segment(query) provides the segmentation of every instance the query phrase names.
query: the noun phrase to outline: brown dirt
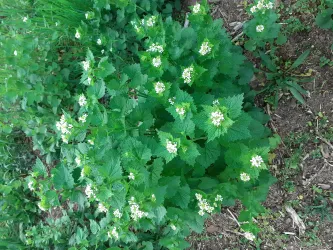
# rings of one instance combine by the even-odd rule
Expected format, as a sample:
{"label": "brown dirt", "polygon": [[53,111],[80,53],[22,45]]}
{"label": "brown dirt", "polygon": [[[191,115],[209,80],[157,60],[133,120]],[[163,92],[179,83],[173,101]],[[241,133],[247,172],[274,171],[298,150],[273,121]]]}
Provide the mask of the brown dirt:
{"label": "brown dirt", "polygon": [[[329,144],[333,144],[333,130],[331,123],[333,119],[333,68],[328,66],[319,67],[320,57],[325,56],[333,61],[333,56],[330,47],[333,42],[333,32],[319,29],[314,23],[315,13],[300,13],[295,10],[294,15],[312,28],[308,31],[294,33],[288,36],[288,42],[281,47],[279,54],[285,60],[293,61],[305,50],[311,48],[311,54],[300,69],[300,73],[312,72],[313,81],[302,85],[311,94],[306,100],[306,105],[300,105],[287,93],[282,93],[277,110],[269,108],[272,120],[268,125],[280,135],[284,143],[275,152],[276,158],[273,162],[271,172],[279,181],[271,187],[268,197],[264,205],[270,212],[256,219],[262,230],[259,237],[262,241],[256,248],[255,244],[246,242],[241,235],[237,224],[231,217],[226,207],[222,209],[221,214],[216,215],[210,220],[206,222],[206,232],[200,235],[192,235],[191,240],[192,245],[190,249],[209,250],[226,249],[279,249],[328,250],[333,249],[333,222],[327,219],[321,220],[320,216],[312,212],[320,208],[327,208],[326,214],[331,215],[333,220],[333,151]],[[212,4],[212,13],[215,18],[222,18],[226,29],[235,37],[240,31],[235,32],[230,24],[234,22],[243,22],[249,18],[244,11],[243,1],[229,0],[218,0]],[[307,227],[304,235],[299,235],[298,229],[284,208],[285,204],[290,204],[301,217]],[[299,154],[297,159],[300,170],[287,170],[286,159],[294,155],[298,149]],[[305,135],[310,137],[303,141],[287,143],[292,136],[300,137]],[[228,209],[237,216],[242,206],[239,205]],[[281,1],[287,8],[295,4],[296,0],[290,1]],[[328,132],[332,133],[332,137],[325,141],[317,138],[318,134],[322,139]],[[288,181],[293,183],[295,189],[291,191],[284,186]],[[318,115],[320,111],[329,121],[326,125],[322,125],[323,118]],[[322,187],[322,193],[318,195],[313,191],[313,187]],[[318,200],[319,196],[327,197],[325,206],[323,201]],[[266,110],[267,106],[263,101],[259,100]],[[314,152],[319,152],[319,157],[314,157]],[[310,121],[313,126],[307,126]],[[327,198],[330,194],[332,199]]]}

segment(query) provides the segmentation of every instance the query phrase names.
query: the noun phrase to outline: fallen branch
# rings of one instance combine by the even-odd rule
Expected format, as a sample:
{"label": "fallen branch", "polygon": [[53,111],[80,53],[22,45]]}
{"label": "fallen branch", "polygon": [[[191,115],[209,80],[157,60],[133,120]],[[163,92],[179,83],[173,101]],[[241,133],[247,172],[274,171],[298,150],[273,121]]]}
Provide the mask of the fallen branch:
{"label": "fallen branch", "polygon": [[286,205],[285,208],[287,212],[288,212],[292,219],[294,223],[298,226],[299,230],[299,234],[303,234],[305,232],[306,228],[304,223],[300,217],[298,215],[294,209],[290,206]]}

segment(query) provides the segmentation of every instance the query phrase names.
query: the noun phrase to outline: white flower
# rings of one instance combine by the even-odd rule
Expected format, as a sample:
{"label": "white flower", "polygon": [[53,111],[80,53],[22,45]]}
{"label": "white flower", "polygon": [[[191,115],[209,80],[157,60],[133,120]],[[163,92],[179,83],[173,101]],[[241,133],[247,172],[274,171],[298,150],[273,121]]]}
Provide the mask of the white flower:
{"label": "white flower", "polygon": [[91,83],[91,77],[88,77],[87,79],[89,86]]}
{"label": "white flower", "polygon": [[252,13],[255,13],[257,8],[256,6],[252,6],[250,9],[251,14]]}
{"label": "white flower", "polygon": [[183,107],[178,107],[177,106],[176,111],[180,116],[184,116],[186,111],[185,110]]}
{"label": "white flower", "polygon": [[257,25],[256,28],[257,33],[258,32],[262,32],[264,30],[264,26],[262,25]]}
{"label": "white flower", "polygon": [[59,24],[59,22],[55,22],[55,26],[58,26]]}
{"label": "white flower", "polygon": [[79,166],[81,165],[81,160],[80,156],[77,156],[75,159],[76,164]]}
{"label": "white flower", "polygon": [[83,123],[87,122],[86,121],[86,119],[88,115],[87,114],[83,114],[83,115],[79,117],[79,121]]}
{"label": "white flower", "polygon": [[156,197],[153,193],[151,197],[152,201],[156,202],[154,201],[156,201]]}
{"label": "white flower", "polygon": [[88,142],[90,145],[94,145],[94,141],[90,139],[89,138]]}
{"label": "white flower", "polygon": [[166,147],[167,151],[172,154],[176,154],[177,152],[177,144],[176,142],[172,142],[168,140],[165,142],[167,142]]}
{"label": "white flower", "polygon": [[60,121],[56,122],[56,126],[59,131],[64,135],[69,134],[71,133],[71,129],[73,128],[72,124],[68,124],[66,120],[64,115],[62,115]]}
{"label": "white flower", "polygon": [[200,209],[199,214],[200,215],[202,216],[206,213],[204,212],[211,213],[212,213],[214,209],[214,207],[210,206],[206,199],[198,199],[198,205]]}
{"label": "white flower", "polygon": [[114,237],[117,241],[119,239],[119,235],[117,231],[116,232],[116,227],[113,227],[112,231],[110,232],[112,233],[108,232],[108,237],[110,238]]}
{"label": "white flower", "polygon": [[144,217],[147,217],[149,213],[141,211],[139,205],[135,203],[134,198],[135,197],[131,197],[131,200],[129,201],[131,214],[131,218],[135,221]]}
{"label": "white flower", "polygon": [[96,195],[95,196],[94,191],[91,186],[91,184],[89,184],[86,186],[85,193],[88,199],[89,198],[94,197],[95,199]]}
{"label": "white flower", "polygon": [[34,185],[33,181],[29,181],[28,184],[28,189],[29,187],[30,191],[34,191],[34,189],[33,185]]}
{"label": "white flower", "polygon": [[218,99],[217,99],[213,101],[213,105],[219,105],[220,104]]}
{"label": "white flower", "polygon": [[118,218],[121,218],[122,217],[122,213],[118,210],[120,209],[116,209],[113,213],[114,216]]}
{"label": "white flower", "polygon": [[105,50],[103,48],[101,51],[101,54],[104,54]]}
{"label": "white flower", "polygon": [[262,9],[266,6],[263,4],[263,1],[259,1],[257,5],[257,9],[261,10]]}
{"label": "white flower", "polygon": [[211,47],[210,47],[208,42],[203,42],[200,48],[199,53],[204,56],[205,55],[210,53],[211,51]]}
{"label": "white flower", "polygon": [[163,53],[164,50],[162,46],[154,43],[152,44],[151,44],[149,48],[148,47],[147,52],[154,52]]}
{"label": "white flower", "polygon": [[16,50],[14,52],[14,56],[18,56],[16,55],[18,54]]}
{"label": "white flower", "polygon": [[[85,171],[83,167],[80,174],[81,178],[84,178],[85,174]],[[88,198],[89,198],[89,197],[88,196]]]}
{"label": "white flower", "polygon": [[185,68],[182,74],[182,78],[183,78],[185,83],[190,83],[192,79],[191,78],[191,74],[192,74],[194,70],[192,66],[191,67]]}
{"label": "white flower", "polygon": [[23,22],[27,22],[28,18],[29,17],[23,17],[22,21],[23,19]]}
{"label": "white flower", "polygon": [[175,101],[176,98],[174,96],[173,98],[169,98],[168,101],[171,105],[174,105]]}
{"label": "white flower", "polygon": [[160,67],[162,63],[161,59],[158,55],[158,57],[153,58],[152,63],[154,67]]}
{"label": "white flower", "polygon": [[98,206],[98,210],[101,212],[107,213],[108,211],[108,209],[101,203],[99,203]]}
{"label": "white flower", "polygon": [[240,179],[245,182],[249,181],[250,180],[250,176],[247,174],[243,172],[243,173],[240,174]]}
{"label": "white flower", "polygon": [[87,11],[85,14],[85,18],[88,19],[89,15],[89,13]]}
{"label": "white flower", "polygon": [[160,94],[164,92],[165,90],[165,85],[161,82],[156,82],[155,85],[155,92],[158,94]]}
{"label": "white flower", "polygon": [[254,155],[250,161],[252,166],[256,167],[260,167],[263,162],[264,162],[261,156],[257,155],[255,157]]}
{"label": "white flower", "polygon": [[84,94],[81,94],[79,97],[79,101],[78,102],[81,107],[86,105],[87,103],[86,96],[85,98]]}
{"label": "white flower", "polygon": [[170,224],[171,229],[174,231],[177,229],[175,225],[174,224]]}
{"label": "white flower", "polygon": [[222,196],[218,194],[219,195],[216,195],[215,201],[221,201],[222,203],[223,199]]}
{"label": "white flower", "polygon": [[201,201],[200,200],[202,199],[202,195],[198,193],[195,194],[197,200]]}
{"label": "white flower", "polygon": [[154,25],[156,22],[156,16],[153,16],[149,18],[146,22],[147,26],[150,27],[154,26]]}
{"label": "white flower", "polygon": [[135,180],[135,177],[133,173],[131,172],[128,177],[130,180]]}
{"label": "white flower", "polygon": [[102,43],[101,39],[98,39],[97,42],[98,45],[101,45]]}
{"label": "white flower", "polygon": [[79,31],[77,30],[76,29],[75,38],[80,39],[81,36],[80,35]]}
{"label": "white flower", "polygon": [[224,120],[224,115],[219,111],[215,111],[217,112],[212,112],[210,117],[213,124],[217,127],[219,127],[220,126],[222,121]]}
{"label": "white flower", "polygon": [[68,144],[68,139],[66,135],[62,134],[61,136],[62,140],[65,144]]}
{"label": "white flower", "polygon": [[245,238],[251,241],[252,241],[256,238],[255,237],[252,233],[248,232],[245,232],[244,235]]}
{"label": "white flower", "polygon": [[197,3],[197,4],[193,6],[193,13],[196,14],[200,12],[200,7],[201,7],[199,3]]}
{"label": "white flower", "polygon": [[272,9],[274,6],[272,2],[268,2],[270,3],[266,4],[266,8],[268,9]]}
{"label": "white flower", "polygon": [[83,60],[82,65],[85,71],[88,71],[90,66],[90,62],[88,61],[84,61]]}

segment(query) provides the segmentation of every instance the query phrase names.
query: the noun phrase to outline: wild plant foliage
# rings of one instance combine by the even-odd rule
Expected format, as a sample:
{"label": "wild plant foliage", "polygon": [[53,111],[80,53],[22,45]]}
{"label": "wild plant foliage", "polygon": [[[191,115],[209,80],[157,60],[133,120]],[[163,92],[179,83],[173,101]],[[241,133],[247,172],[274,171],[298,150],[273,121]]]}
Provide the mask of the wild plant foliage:
{"label": "wild plant foliage", "polygon": [[[1,188],[4,199],[0,213],[8,213],[14,207],[9,198],[13,191],[23,187],[34,221],[24,216],[20,229],[20,241],[32,248],[55,249],[184,249],[189,246],[185,239],[192,231],[201,233],[206,218],[239,199],[245,207],[239,218],[245,237],[253,241],[259,229],[251,219],[263,211],[262,203],[273,180],[267,170],[270,158],[269,153],[279,142],[264,125],[269,119],[260,109],[254,106],[254,93],[248,84],[253,75],[253,66],[244,56],[240,47],[235,46],[222,26],[222,20],[212,20],[206,0],[193,6],[189,15],[189,27],[185,27],[169,15],[172,5],[166,5],[161,1],[118,1],[98,0],[82,2],[62,0],[55,3],[51,1],[36,2],[17,14],[7,10],[3,22],[4,35],[0,38],[6,63],[1,88],[1,129],[5,134],[20,129],[33,140],[33,146],[45,159],[39,158],[27,175],[14,185],[3,178]],[[252,22],[247,26],[256,44],[274,23],[268,22],[254,26],[257,36],[252,34]],[[266,15],[273,15],[271,4],[267,2]],[[10,24],[15,19],[15,26]]]}

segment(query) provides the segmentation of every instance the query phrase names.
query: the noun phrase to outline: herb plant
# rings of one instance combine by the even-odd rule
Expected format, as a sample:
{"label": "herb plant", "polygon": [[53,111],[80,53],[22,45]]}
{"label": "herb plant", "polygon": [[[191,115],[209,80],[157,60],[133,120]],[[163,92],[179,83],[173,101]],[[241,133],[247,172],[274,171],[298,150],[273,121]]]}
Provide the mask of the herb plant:
{"label": "herb plant", "polygon": [[[204,220],[224,206],[233,205],[239,199],[245,207],[239,218],[244,237],[254,241],[259,230],[251,218],[264,211],[261,205],[274,179],[268,174],[269,152],[279,142],[264,125],[269,117],[254,105],[254,94],[248,84],[253,74],[253,66],[242,54],[242,48],[233,45],[220,20],[212,20],[206,0],[194,5],[189,16],[190,27],[184,27],[169,16],[172,5],[157,1],[114,1],[98,0],[83,2],[62,0],[58,2],[45,1],[47,8],[37,1],[17,14],[8,8],[5,13],[1,44],[6,62],[1,89],[1,130],[10,137],[15,130],[23,130],[33,143],[33,150],[38,150],[39,154],[33,167],[24,177],[16,176],[19,181],[12,189],[8,189],[9,183],[6,179],[1,187],[5,198],[14,189],[29,194],[29,212],[35,217],[27,218],[20,223],[20,241],[33,249],[184,249],[189,246],[185,239],[192,231],[199,233],[203,230]],[[261,39],[270,39],[266,30],[278,28],[262,15],[266,23],[254,25],[250,22],[248,29],[257,32],[250,35],[256,45],[262,46]],[[15,207],[5,199],[0,211],[5,214]],[[64,18],[63,5],[71,18]],[[7,6],[13,7],[12,3],[6,2]]]}

